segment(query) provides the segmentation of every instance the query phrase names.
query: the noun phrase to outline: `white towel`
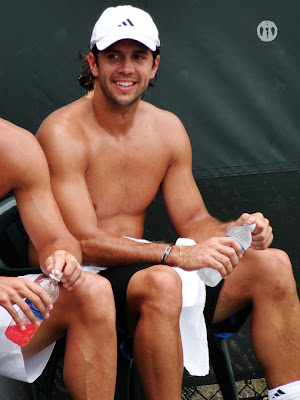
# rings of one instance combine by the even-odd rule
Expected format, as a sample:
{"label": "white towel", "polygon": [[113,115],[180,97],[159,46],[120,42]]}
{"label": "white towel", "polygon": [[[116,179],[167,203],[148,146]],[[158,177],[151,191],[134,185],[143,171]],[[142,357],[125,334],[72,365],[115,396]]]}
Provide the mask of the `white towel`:
{"label": "white towel", "polygon": [[[182,308],[180,318],[180,328],[184,360],[184,366],[191,375],[204,376],[209,373],[209,357],[207,339],[207,333],[205,321],[203,313],[206,299],[206,289],[205,285],[200,279],[196,271],[186,271],[177,267],[173,267],[182,279]],[[194,240],[186,238],[178,238],[175,245],[190,246],[196,244]],[[127,237],[125,238],[145,243],[149,243],[149,241],[142,239],[138,239]]]}
{"label": "white towel", "polygon": [[[209,373],[209,356],[207,338],[207,333],[205,321],[203,313],[205,305],[206,295],[206,286],[199,277],[196,271],[186,271],[177,267],[173,267],[180,276],[182,280],[182,292],[183,300],[182,309],[180,317],[180,327],[185,367],[191,375],[204,376]],[[180,238],[176,241],[176,245],[189,246],[196,244],[192,239]]]}

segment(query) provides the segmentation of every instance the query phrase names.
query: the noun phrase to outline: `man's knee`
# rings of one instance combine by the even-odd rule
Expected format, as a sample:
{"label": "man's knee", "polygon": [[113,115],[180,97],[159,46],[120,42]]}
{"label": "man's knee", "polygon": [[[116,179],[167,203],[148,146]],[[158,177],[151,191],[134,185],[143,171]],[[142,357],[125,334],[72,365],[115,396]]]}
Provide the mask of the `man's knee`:
{"label": "man's knee", "polygon": [[273,263],[273,267],[271,272],[273,277],[274,285],[275,290],[277,299],[283,298],[292,291],[292,292],[296,291],[296,283],[294,277],[292,266],[289,258],[287,254],[283,251],[275,249],[271,249],[271,255]]}
{"label": "man's knee", "polygon": [[296,286],[291,263],[289,257],[284,251],[276,249],[268,249],[264,251],[257,251],[253,252],[253,260],[252,265],[247,268],[254,268],[254,278],[256,279],[257,285],[261,287],[264,292],[268,292],[268,289],[274,293],[277,299],[284,298],[290,291],[294,291]]}
{"label": "man's knee", "polygon": [[262,272],[267,275],[271,274],[276,275],[282,275],[283,274],[289,278],[293,276],[292,267],[288,255],[284,251],[276,249],[268,249],[260,253],[260,252],[256,250],[255,254],[260,256],[258,264],[257,263],[256,268]]}
{"label": "man's knee", "polygon": [[74,289],[74,291],[70,293],[70,297],[73,297],[72,301],[75,306],[73,309],[81,318],[92,319],[99,322],[105,322],[114,326],[115,324],[115,307],[114,298],[110,282],[106,279],[98,275],[85,273],[86,278],[82,285]]}
{"label": "man's knee", "polygon": [[153,266],[153,267],[140,271],[134,275],[129,283],[128,290],[128,297],[135,300],[133,301],[137,304],[138,303],[141,310],[145,307],[155,308],[160,313],[171,313],[175,312],[177,314],[180,312],[182,303],[182,286],[180,276],[172,268],[165,266]]}
{"label": "man's knee", "polygon": [[105,303],[111,304],[114,300],[112,288],[110,282],[105,278],[101,276],[94,274],[87,274],[86,277],[85,295],[85,299],[87,295],[91,301],[97,301],[103,304],[107,304]]}

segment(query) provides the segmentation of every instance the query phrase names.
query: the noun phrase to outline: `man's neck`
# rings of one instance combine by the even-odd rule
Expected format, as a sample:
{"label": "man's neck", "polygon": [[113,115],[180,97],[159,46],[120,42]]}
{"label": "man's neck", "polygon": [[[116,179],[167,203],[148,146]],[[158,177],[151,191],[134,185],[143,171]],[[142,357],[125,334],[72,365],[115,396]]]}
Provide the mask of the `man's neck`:
{"label": "man's neck", "polygon": [[113,134],[125,134],[129,131],[133,124],[135,117],[140,102],[140,98],[132,104],[126,106],[114,103],[108,100],[103,96],[97,95],[97,91],[90,95],[92,100],[93,111],[96,121],[100,125],[108,131]]}

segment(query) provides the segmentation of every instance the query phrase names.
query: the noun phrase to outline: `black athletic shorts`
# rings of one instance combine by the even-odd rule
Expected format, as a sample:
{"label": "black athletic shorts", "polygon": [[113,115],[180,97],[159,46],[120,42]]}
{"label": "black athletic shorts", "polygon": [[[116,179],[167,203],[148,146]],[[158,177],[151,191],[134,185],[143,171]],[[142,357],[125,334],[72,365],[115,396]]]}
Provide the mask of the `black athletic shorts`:
{"label": "black athletic shorts", "polygon": [[126,295],[128,284],[131,278],[135,273],[139,271],[147,268],[151,266],[151,264],[128,264],[130,265],[116,266],[110,267],[105,270],[100,271],[99,274],[109,280],[111,284],[114,296],[116,309],[116,324],[119,329],[127,330],[126,313]]}
{"label": "black athletic shorts", "polygon": [[[108,279],[111,284],[114,296],[116,308],[116,325],[120,338],[128,336],[126,317],[126,295],[128,284],[131,278],[136,272],[147,268],[151,266],[151,264],[131,264],[124,266],[118,266],[110,267],[105,270],[99,272],[100,275]],[[213,318],[220,291],[224,282],[223,280],[215,287],[206,287],[206,302],[204,310],[204,315],[206,323],[208,336],[209,341],[212,335],[225,338],[237,332],[245,322],[251,312],[251,305],[241,311],[233,315],[229,318],[219,323],[215,324],[212,323]],[[122,346],[124,346],[123,340],[121,338]],[[126,347],[130,347],[127,342]],[[131,352],[128,348],[129,354]]]}

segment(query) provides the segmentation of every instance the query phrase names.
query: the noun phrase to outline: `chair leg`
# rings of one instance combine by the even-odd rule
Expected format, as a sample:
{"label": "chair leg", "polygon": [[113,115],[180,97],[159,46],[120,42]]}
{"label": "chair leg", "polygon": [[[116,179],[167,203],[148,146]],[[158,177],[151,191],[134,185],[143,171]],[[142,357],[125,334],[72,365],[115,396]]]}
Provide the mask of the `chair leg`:
{"label": "chair leg", "polygon": [[215,339],[217,340],[209,344],[210,352],[210,358],[212,365],[214,371],[220,387],[224,400],[239,400],[238,395],[230,357],[228,350],[227,344],[225,339],[219,340]]}

